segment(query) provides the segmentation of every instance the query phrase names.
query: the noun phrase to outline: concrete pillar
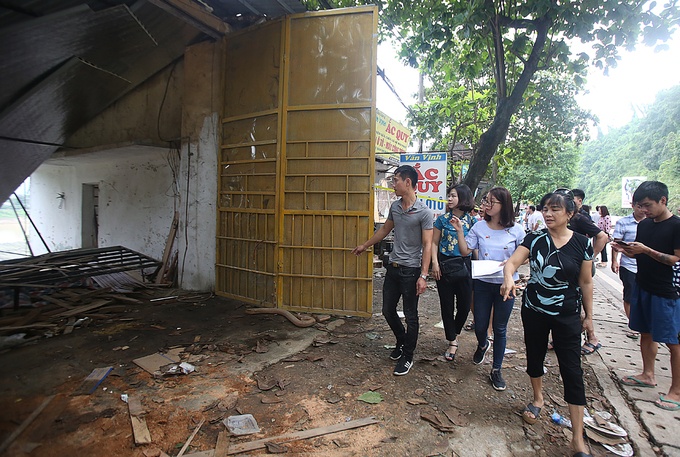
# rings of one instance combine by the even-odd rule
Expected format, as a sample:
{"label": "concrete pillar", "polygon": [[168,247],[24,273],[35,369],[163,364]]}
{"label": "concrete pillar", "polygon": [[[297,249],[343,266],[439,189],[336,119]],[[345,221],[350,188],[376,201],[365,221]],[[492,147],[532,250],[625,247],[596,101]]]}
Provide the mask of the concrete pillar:
{"label": "concrete pillar", "polygon": [[217,179],[220,130],[220,114],[222,103],[221,79],[222,53],[220,43],[204,42],[188,48],[185,53],[184,68],[184,88],[182,106],[182,132],[179,182],[180,204],[178,209],[180,214],[177,238],[178,254],[178,270],[180,287],[190,290],[214,290],[215,278]]}

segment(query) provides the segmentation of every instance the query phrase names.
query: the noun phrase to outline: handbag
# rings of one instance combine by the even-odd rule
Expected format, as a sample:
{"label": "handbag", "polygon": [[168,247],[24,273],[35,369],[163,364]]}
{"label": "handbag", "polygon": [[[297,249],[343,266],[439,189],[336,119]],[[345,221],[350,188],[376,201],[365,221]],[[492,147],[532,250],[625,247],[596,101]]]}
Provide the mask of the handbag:
{"label": "handbag", "polygon": [[463,257],[452,257],[443,255],[439,255],[439,262],[441,274],[448,279],[461,279],[469,276],[469,271],[467,266]]}

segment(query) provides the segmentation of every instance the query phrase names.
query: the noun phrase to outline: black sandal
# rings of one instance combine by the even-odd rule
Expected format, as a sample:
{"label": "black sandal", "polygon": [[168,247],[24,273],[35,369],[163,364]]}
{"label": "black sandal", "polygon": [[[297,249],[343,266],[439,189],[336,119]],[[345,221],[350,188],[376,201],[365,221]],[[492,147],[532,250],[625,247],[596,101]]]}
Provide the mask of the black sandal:
{"label": "black sandal", "polygon": [[[455,358],[458,348],[458,343],[456,340],[455,344],[453,343],[449,343],[449,346],[447,350],[444,354],[444,357],[446,361],[454,362]],[[453,352],[450,348],[454,348]]]}

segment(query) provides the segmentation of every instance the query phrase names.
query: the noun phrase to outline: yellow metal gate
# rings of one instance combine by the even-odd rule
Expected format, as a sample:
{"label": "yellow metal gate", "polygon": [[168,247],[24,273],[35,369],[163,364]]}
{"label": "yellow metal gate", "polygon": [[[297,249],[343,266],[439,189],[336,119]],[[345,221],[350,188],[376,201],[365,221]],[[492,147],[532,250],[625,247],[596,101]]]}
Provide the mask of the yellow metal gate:
{"label": "yellow metal gate", "polygon": [[373,233],[373,197],[377,10],[373,6],[291,16],[249,31],[228,37],[225,70],[225,99],[220,160],[216,281],[216,293],[248,302],[300,311],[360,315],[370,315],[372,300],[372,255],[356,257],[349,252]]}

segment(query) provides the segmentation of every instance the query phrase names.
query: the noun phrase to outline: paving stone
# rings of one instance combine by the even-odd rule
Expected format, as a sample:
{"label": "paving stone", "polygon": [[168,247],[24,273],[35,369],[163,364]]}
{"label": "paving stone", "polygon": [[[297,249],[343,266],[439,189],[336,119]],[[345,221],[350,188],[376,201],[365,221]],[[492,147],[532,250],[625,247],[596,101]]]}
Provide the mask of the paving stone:
{"label": "paving stone", "polygon": [[676,447],[666,446],[662,446],[661,449],[664,456],[671,457],[680,457],[680,448]]}
{"label": "paving stone", "polygon": [[673,412],[660,409],[651,402],[641,401],[636,401],[635,405],[641,412],[640,416],[642,420],[646,425],[654,441],[661,445],[680,446],[680,411]]}
{"label": "paving stone", "polygon": [[654,388],[636,387],[621,385],[621,386],[631,400],[638,401],[638,400],[652,402],[658,399],[660,394],[668,393],[671,383],[671,378],[661,377],[657,377],[657,386]]}
{"label": "paving stone", "polygon": [[[605,364],[616,373],[623,376],[631,374],[639,374],[642,370],[642,360],[639,350],[635,351],[628,350],[611,347],[602,347],[599,352]],[[656,358],[655,368],[657,377],[670,377],[670,355],[666,353],[659,351]]]}

